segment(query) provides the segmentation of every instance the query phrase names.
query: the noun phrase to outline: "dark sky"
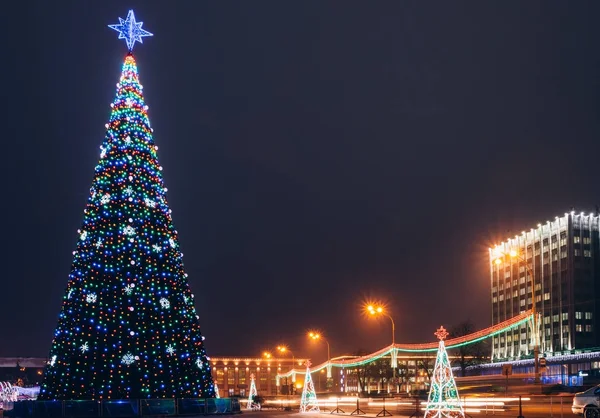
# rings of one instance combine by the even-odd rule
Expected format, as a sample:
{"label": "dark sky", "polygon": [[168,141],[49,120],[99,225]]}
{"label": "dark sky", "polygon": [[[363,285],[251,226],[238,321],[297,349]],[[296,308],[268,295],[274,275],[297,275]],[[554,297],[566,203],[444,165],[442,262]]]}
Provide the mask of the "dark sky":
{"label": "dark sky", "polygon": [[429,342],[440,323],[449,327],[470,317],[480,328],[490,324],[487,247],[492,243],[572,209],[590,211],[599,203],[598,158],[600,151],[600,3],[592,1],[461,2],[381,1],[211,2],[189,1],[34,1],[5,6],[0,32],[3,42],[0,109],[3,181],[0,322],[0,356],[47,356],[77,237],[126,47],[108,27],[131,8],[154,36],[135,48],[142,82],[172,208],[209,355],[254,355],[283,341],[300,354],[322,359],[325,347],[309,347],[303,332],[317,326],[328,335],[333,355],[378,348],[390,342],[390,324],[362,319],[359,304],[367,297],[386,300],[397,323],[397,342]]}

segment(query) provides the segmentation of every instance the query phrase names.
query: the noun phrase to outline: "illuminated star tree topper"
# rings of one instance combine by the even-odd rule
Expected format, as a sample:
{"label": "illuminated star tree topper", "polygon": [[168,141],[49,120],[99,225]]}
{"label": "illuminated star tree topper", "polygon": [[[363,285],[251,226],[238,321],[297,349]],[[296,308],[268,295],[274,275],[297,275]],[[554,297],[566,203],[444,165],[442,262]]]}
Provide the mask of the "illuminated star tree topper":
{"label": "illuminated star tree topper", "polygon": [[153,34],[143,29],[142,28],[143,22],[136,22],[133,10],[129,10],[126,19],[119,18],[120,23],[118,24],[108,25],[108,27],[119,32],[119,36],[118,39],[125,39],[129,51],[132,51],[134,46],[135,42],[143,43],[143,37],[153,36]]}

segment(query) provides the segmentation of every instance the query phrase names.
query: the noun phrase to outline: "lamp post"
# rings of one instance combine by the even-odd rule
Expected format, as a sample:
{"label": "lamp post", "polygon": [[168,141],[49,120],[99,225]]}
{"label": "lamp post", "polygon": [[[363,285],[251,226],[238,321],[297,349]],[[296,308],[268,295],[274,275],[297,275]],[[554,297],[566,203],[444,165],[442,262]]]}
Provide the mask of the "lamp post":
{"label": "lamp post", "polygon": [[[366,310],[371,316],[382,315],[387,317],[390,319],[392,326],[392,350],[395,350],[395,323],[392,317],[387,313],[382,305],[377,305],[375,306],[370,304],[366,306]],[[392,367],[393,373],[393,377],[394,385],[396,385],[396,367],[393,366],[391,360],[390,364]]]}
{"label": "lamp post", "polygon": [[[293,353],[288,347],[284,345],[281,345],[276,347],[277,351],[278,351],[283,354],[288,352],[291,354],[292,358],[292,385],[288,386],[288,393],[293,390],[294,385],[295,381],[293,371],[295,367],[295,357]],[[286,386],[287,384],[287,376],[286,378]]]}
{"label": "lamp post", "polygon": [[328,390],[329,388],[329,383],[332,382],[331,369],[330,358],[331,360],[330,353],[330,345],[327,339],[324,338],[321,333],[312,331],[308,333],[308,338],[314,340],[314,341],[323,340],[327,345],[327,376]]}
{"label": "lamp post", "polygon": [[[531,279],[532,312],[533,318],[532,330],[534,355],[534,383],[540,383],[539,354],[539,344],[538,331],[536,307],[535,292],[535,280],[533,272],[524,257],[515,250],[510,250],[507,254],[499,252],[499,255],[508,255],[512,258],[515,258],[523,263],[526,270],[526,275],[528,274]],[[503,260],[499,257],[494,261],[498,265],[502,264]]]}

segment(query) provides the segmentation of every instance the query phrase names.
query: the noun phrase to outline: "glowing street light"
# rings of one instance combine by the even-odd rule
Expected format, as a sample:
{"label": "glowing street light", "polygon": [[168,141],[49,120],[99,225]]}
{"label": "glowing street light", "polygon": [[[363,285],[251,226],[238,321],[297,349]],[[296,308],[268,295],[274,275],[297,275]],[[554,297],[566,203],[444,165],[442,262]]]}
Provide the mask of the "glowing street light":
{"label": "glowing street light", "polygon": [[502,257],[507,255],[511,258],[515,258],[523,263],[527,273],[531,279],[532,312],[533,316],[532,332],[534,343],[534,383],[540,383],[539,354],[539,349],[536,307],[535,292],[535,282],[534,275],[525,258],[515,249],[511,249],[508,253],[504,253],[496,249],[494,253],[498,256],[494,261],[495,264],[499,265],[503,263]]}
{"label": "glowing street light", "polygon": [[308,338],[316,341],[321,340],[322,340],[327,344],[328,362],[330,361],[330,346],[328,341],[318,332],[316,332],[312,331],[308,333]]}
{"label": "glowing street light", "polygon": [[384,307],[381,305],[374,305],[370,304],[365,306],[365,308],[368,313],[372,316],[382,315],[388,317],[390,320],[392,324],[392,344],[395,344],[395,323],[392,317],[386,312]]}
{"label": "glowing street light", "polygon": [[263,357],[267,359],[271,359],[272,358],[272,354],[269,352],[265,351],[264,353],[263,351]]}

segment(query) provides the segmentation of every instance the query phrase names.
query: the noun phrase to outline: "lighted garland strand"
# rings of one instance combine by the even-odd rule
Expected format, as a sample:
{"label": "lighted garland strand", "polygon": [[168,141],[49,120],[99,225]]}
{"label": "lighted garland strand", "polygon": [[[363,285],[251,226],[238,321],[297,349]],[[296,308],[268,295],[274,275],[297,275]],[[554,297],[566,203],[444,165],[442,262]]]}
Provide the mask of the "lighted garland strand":
{"label": "lighted garland strand", "polygon": [[[328,362],[327,361],[315,367],[311,368],[311,373],[325,369],[329,366],[339,368],[349,368],[361,366],[375,361],[383,357],[391,354],[394,349],[398,352],[419,353],[424,353],[437,351],[439,347],[439,342],[434,343],[416,344],[397,344],[389,346],[367,355],[356,358],[340,360],[333,359]],[[527,322],[532,320],[532,311],[526,311],[506,321],[468,335],[447,340],[445,345],[447,350],[475,343],[494,336],[520,326]],[[293,369],[285,373],[278,374],[278,378],[290,377],[293,373],[302,375],[306,371]]]}

